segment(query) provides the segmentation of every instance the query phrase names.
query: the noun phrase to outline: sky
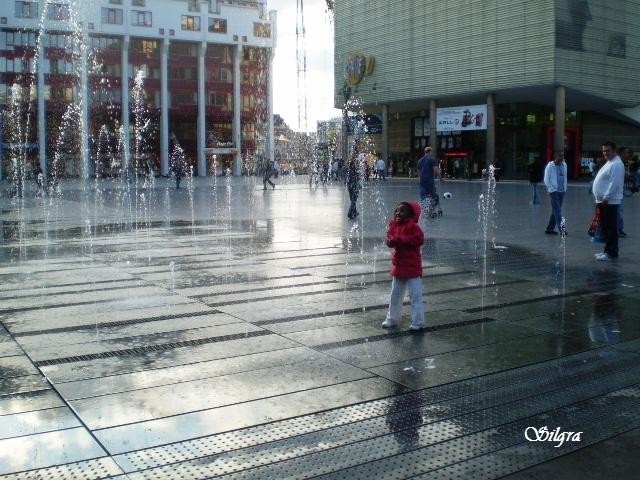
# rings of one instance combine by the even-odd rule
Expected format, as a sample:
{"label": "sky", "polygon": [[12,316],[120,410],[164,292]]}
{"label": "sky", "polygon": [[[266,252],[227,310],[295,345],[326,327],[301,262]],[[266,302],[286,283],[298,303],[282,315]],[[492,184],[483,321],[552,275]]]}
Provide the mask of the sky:
{"label": "sky", "polygon": [[[304,0],[307,64],[306,84],[307,112],[307,131],[315,131],[317,120],[327,120],[340,115],[340,111],[333,108],[333,44],[332,21],[327,9],[325,0]],[[268,10],[277,10],[277,45],[274,60],[274,113],[279,114],[293,130],[303,130],[304,126],[298,126],[298,104],[296,46],[296,12],[297,0],[268,0]]]}

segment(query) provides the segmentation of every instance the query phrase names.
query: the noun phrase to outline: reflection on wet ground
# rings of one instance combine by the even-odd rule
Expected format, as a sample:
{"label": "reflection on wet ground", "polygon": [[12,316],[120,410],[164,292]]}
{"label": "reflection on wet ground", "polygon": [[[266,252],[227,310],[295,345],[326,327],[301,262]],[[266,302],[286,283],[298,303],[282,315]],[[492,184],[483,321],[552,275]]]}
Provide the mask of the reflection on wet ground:
{"label": "reflection on wet ground", "polygon": [[[617,473],[604,467],[588,470],[579,458],[628,451],[640,426],[640,284],[638,255],[627,245],[628,259],[619,264],[597,265],[591,259],[595,248],[584,239],[562,241],[541,235],[547,211],[528,205],[529,189],[522,185],[498,185],[497,233],[500,248],[483,250],[474,216],[481,183],[450,183],[454,196],[441,219],[425,219],[423,290],[428,327],[422,332],[409,332],[406,323],[389,331],[382,329],[390,287],[388,272],[390,254],[382,241],[388,214],[399,200],[415,197],[416,184],[401,180],[366,185],[359,224],[345,220],[343,187],[335,185],[311,194],[300,181],[264,193],[250,181],[236,181],[217,191],[204,182],[193,192],[194,211],[184,192],[156,191],[163,201],[141,214],[124,216],[110,190],[102,192],[103,205],[93,211],[81,202],[86,196],[71,188],[58,205],[32,199],[19,203],[1,200],[0,289],[0,472],[1,478],[119,478],[142,479],[191,478],[497,478],[509,475],[518,478],[603,478]],[[527,442],[525,429],[544,427],[582,433],[580,442]],[[586,190],[575,188],[568,194],[567,215],[581,221]],[[638,214],[633,198],[625,207],[626,216]],[[631,239],[640,237],[640,230],[627,227]]]}

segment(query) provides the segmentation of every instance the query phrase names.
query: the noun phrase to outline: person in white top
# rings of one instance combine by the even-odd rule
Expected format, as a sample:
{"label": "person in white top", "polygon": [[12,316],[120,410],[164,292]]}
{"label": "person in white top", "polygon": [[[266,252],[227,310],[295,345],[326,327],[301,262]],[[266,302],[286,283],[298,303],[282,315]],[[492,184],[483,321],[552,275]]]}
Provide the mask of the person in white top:
{"label": "person in white top", "polygon": [[561,234],[566,235],[566,231],[562,221],[562,207],[563,201],[567,188],[567,166],[564,160],[564,152],[556,152],[554,155],[554,160],[546,165],[544,175],[544,183],[548,191],[550,199],[552,211],[545,233],[550,234],[557,234],[555,230],[556,226]]}
{"label": "person in white top", "polygon": [[593,184],[592,188],[597,207],[601,213],[601,227],[605,242],[604,252],[596,254],[596,259],[602,261],[610,261],[618,258],[618,228],[617,223],[618,209],[622,201],[625,170],[624,164],[616,153],[616,147],[613,142],[607,141],[602,144],[602,152],[606,162],[599,170]]}

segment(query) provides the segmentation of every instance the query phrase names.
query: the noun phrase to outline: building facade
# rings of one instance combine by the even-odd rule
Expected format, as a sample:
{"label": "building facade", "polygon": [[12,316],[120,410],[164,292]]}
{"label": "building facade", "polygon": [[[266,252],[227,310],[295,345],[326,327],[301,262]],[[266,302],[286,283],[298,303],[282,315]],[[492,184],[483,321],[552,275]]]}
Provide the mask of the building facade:
{"label": "building facade", "polygon": [[[636,0],[482,0],[370,0],[345,0],[335,4],[336,107],[342,107],[346,91],[360,97],[367,113],[381,113],[386,122],[377,142],[381,155],[397,163],[400,171],[428,145],[434,146],[449,174],[475,176],[487,163],[497,163],[506,177],[519,178],[525,177],[529,163],[544,163],[557,150],[564,150],[572,178],[585,175],[587,159],[597,155],[602,141],[609,139],[636,149],[640,148],[640,88],[640,2]],[[474,123],[469,123],[471,112],[475,109]]]}
{"label": "building facade", "polygon": [[[19,143],[25,153],[27,175],[40,170],[47,176],[105,176],[121,174],[124,169],[138,168],[164,175],[170,174],[172,151],[177,143],[184,152],[185,160],[195,174],[203,176],[231,168],[235,175],[250,169],[254,155],[273,156],[272,87],[272,63],[276,32],[276,13],[267,11],[265,0],[8,0],[0,7],[0,105],[5,113],[0,136],[0,178],[11,173],[10,153]],[[18,118],[26,120],[17,128],[15,124]]]}

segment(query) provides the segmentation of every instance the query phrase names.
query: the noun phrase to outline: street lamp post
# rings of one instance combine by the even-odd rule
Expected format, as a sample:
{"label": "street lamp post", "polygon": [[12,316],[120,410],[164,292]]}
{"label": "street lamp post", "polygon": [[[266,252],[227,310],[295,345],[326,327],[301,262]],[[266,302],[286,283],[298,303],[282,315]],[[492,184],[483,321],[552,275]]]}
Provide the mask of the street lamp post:
{"label": "street lamp post", "polygon": [[344,100],[343,108],[342,112],[343,116],[342,137],[342,160],[344,164],[346,164],[348,155],[348,110],[347,106],[351,95],[351,88],[346,81],[345,82],[342,88],[342,93]]}

